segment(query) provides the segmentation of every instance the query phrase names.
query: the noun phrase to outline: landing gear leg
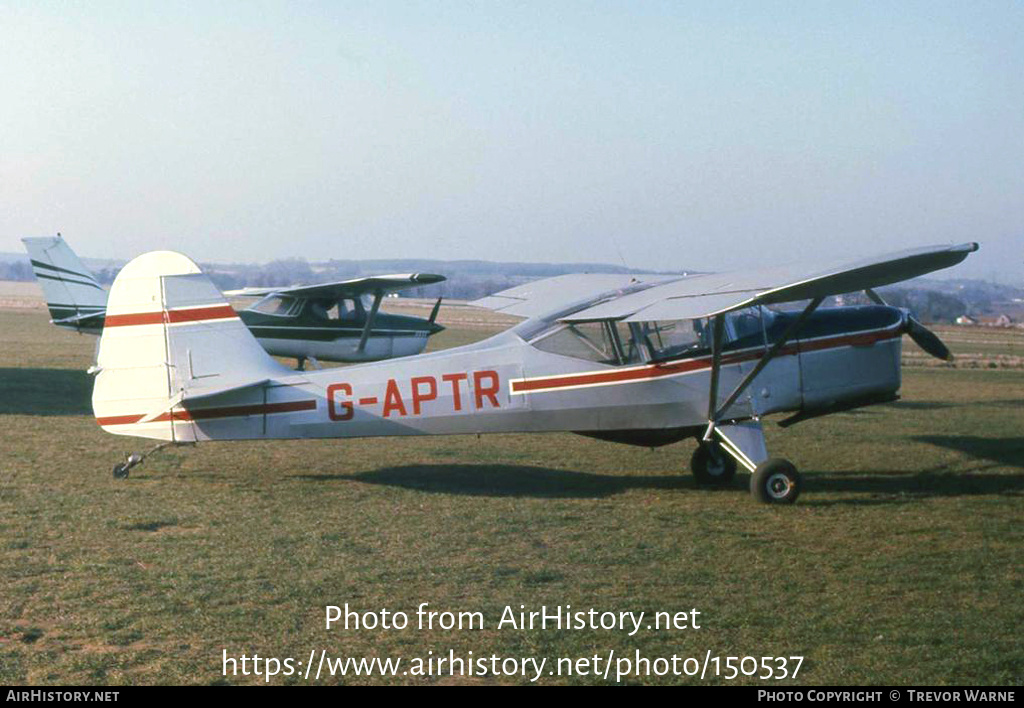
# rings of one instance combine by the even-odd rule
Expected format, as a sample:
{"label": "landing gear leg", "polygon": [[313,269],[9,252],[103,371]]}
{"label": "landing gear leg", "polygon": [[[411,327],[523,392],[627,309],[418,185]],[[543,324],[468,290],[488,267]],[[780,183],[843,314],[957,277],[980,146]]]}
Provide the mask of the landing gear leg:
{"label": "landing gear leg", "polygon": [[297,366],[296,371],[305,371],[305,365],[306,357],[301,356],[297,358]]}

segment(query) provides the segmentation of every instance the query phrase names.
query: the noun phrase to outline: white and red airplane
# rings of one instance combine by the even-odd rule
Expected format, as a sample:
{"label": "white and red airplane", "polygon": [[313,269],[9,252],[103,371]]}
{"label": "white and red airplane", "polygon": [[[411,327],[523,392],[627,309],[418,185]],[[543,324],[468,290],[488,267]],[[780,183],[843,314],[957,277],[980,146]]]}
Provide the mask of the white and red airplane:
{"label": "white and red airplane", "polygon": [[[268,356],[208,277],[189,258],[174,252],[150,252],[128,263],[117,277],[109,293],[92,402],[97,421],[108,432],[176,443],[233,440],[571,431],[614,442],[654,447],[693,437],[698,444],[690,465],[699,483],[727,485],[740,465],[751,473],[751,492],[762,502],[789,503],[799,495],[803,481],[792,462],[768,457],[761,425],[763,415],[791,411],[785,423],[896,398],[900,383],[901,336],[906,333],[932,354],[948,359],[949,349],[905,311],[885,305],[873,289],[957,264],[978,248],[972,244],[923,248],[825,268],[800,266],[731,273],[686,276],[570,275],[534,282],[485,298],[475,304],[528,318],[511,329],[471,345],[399,359],[302,373],[287,369]],[[876,305],[818,309],[825,297],[864,289]],[[120,478],[145,457],[136,453],[113,469]],[[777,311],[770,306],[806,300],[800,311]]]}

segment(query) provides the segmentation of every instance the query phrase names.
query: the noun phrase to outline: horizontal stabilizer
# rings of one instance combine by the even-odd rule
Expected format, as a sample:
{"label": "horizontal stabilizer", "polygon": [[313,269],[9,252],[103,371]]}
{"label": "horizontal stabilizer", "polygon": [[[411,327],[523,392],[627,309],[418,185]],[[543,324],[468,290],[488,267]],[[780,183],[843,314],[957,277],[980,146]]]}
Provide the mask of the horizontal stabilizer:
{"label": "horizontal stabilizer", "polygon": [[92,313],[75,315],[57,319],[52,319],[51,323],[59,326],[68,325],[79,325],[84,324],[95,325],[102,327],[105,316],[104,310]]}
{"label": "horizontal stabilizer", "polygon": [[181,390],[168,400],[163,402],[152,411],[141,418],[138,423],[148,423],[180,405],[186,405],[190,402],[200,401],[225,394],[266,385],[270,383],[272,379],[262,378],[234,384],[225,384],[209,387],[195,387]]}

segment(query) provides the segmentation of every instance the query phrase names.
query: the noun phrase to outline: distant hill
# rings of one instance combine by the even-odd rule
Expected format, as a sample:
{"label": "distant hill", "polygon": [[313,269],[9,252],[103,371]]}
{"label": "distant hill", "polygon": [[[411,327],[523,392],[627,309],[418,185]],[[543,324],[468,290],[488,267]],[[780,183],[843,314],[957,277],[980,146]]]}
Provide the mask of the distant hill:
{"label": "distant hill", "polygon": [[[438,285],[406,291],[409,296],[435,297],[440,296],[458,299],[473,299],[536,279],[571,273],[648,273],[653,272],[600,263],[555,263],[497,262],[477,260],[394,259],[340,260],[312,262],[297,258],[278,260],[263,264],[235,263],[201,263],[204,269],[219,287],[226,290],[248,286],[262,287],[309,283],[328,280],[340,280],[375,274],[418,272],[443,274],[448,280]],[[0,253],[0,280],[33,280],[27,255]],[[83,260],[101,282],[110,284],[125,262],[84,258]],[[673,274],[679,271],[654,271]]]}
{"label": "distant hill", "polygon": [[600,263],[539,263],[495,262],[475,260],[384,259],[366,260],[334,260],[311,264],[301,259],[285,259],[261,265],[241,264],[204,264],[204,268],[218,285],[224,289],[248,286],[274,286],[330,280],[340,280],[376,274],[414,272],[443,274],[448,280],[438,285],[407,291],[408,296],[419,297],[441,296],[458,299],[474,299],[536,279],[572,273],[634,273],[651,272]]}
{"label": "distant hill", "polygon": [[[438,297],[471,300],[536,279],[571,273],[633,273],[652,272],[603,263],[540,263],[473,260],[397,259],[339,260],[311,262],[297,258],[278,260],[263,264],[235,263],[202,263],[203,267],[218,286],[225,290],[250,286],[279,286],[345,279],[383,273],[426,272],[443,274],[449,279],[438,285],[414,289],[405,293],[412,297]],[[883,294],[891,304],[912,309],[923,319],[932,322],[948,322],[963,314],[982,315],[1008,314],[1015,319],[1024,318],[1024,288],[970,279],[941,279],[932,277],[915,279],[884,289]],[[27,256],[23,254],[0,253],[0,280],[33,280]],[[124,262],[82,258],[101,282],[111,283]],[[841,298],[846,303],[868,302],[858,295]],[[677,273],[681,271],[660,271],[664,273]]]}

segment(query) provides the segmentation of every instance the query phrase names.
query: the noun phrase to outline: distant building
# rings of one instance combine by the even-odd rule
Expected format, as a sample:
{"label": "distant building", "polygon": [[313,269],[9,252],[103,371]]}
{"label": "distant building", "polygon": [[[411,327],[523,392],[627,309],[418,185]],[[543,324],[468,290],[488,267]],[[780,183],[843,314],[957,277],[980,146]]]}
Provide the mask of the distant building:
{"label": "distant building", "polygon": [[1008,315],[1004,313],[1002,314],[987,316],[978,316],[974,317],[967,315],[962,315],[955,320],[956,324],[961,325],[977,325],[989,327],[1005,328],[1009,328],[1017,326],[1012,318]]}
{"label": "distant building", "polygon": [[[980,316],[972,318],[962,317],[957,320],[957,324],[975,324],[988,327],[1005,328],[1015,327],[1014,321],[1008,314],[1000,314],[988,316]],[[960,322],[961,319],[967,319],[972,320],[969,322]]]}

